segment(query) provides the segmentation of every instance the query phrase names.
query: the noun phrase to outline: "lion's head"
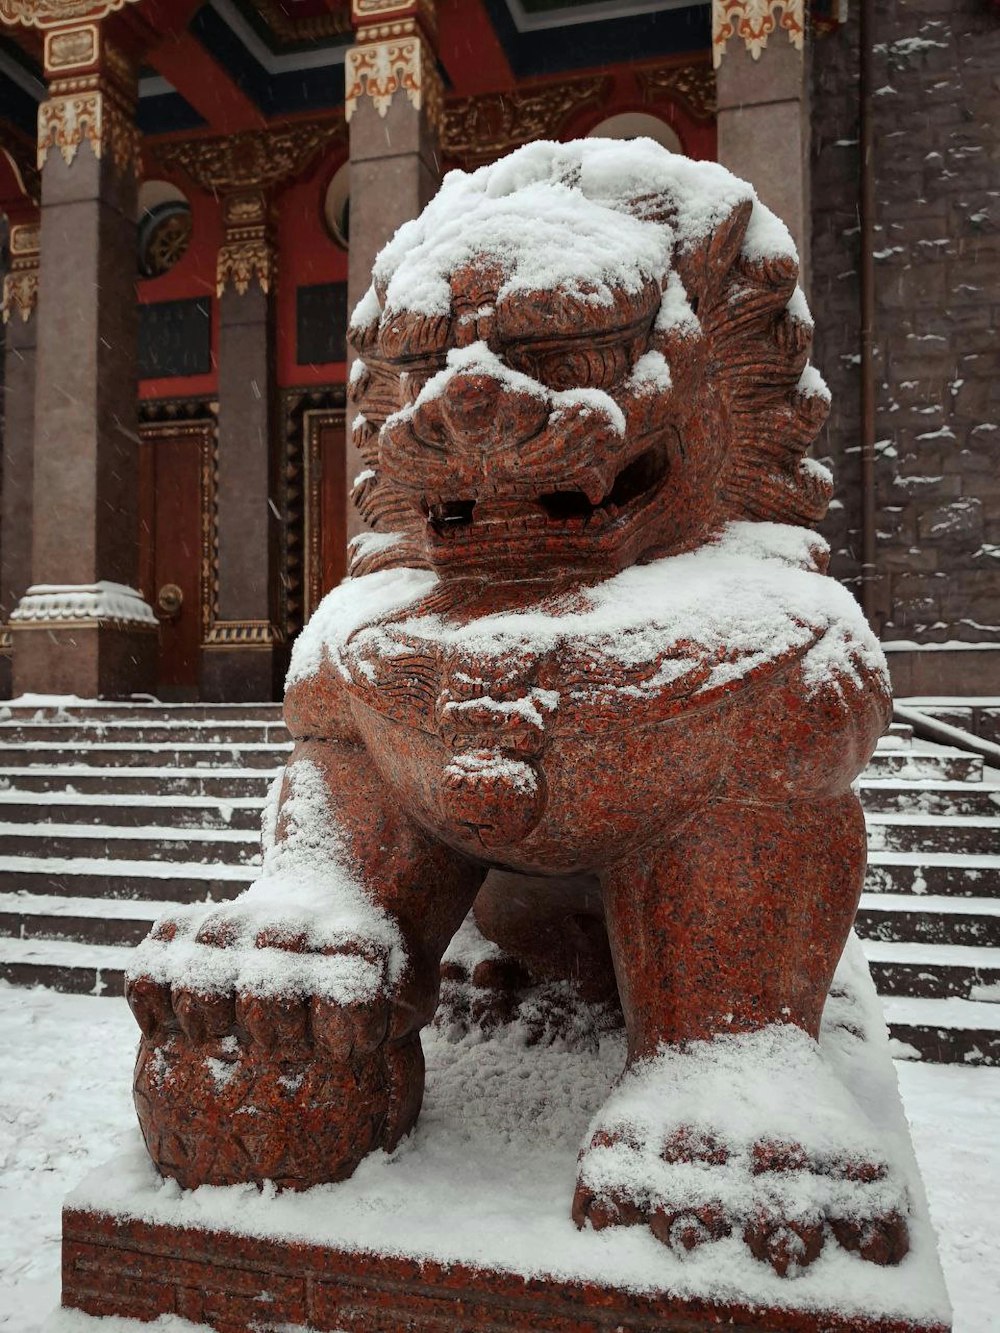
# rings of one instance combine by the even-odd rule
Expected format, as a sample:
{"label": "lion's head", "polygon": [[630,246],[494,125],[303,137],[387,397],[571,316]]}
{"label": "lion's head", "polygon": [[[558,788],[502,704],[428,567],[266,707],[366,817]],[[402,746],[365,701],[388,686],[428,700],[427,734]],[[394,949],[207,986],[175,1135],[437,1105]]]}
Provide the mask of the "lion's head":
{"label": "lion's head", "polygon": [[502,578],[613,574],[627,565],[698,546],[729,519],[763,519],[811,526],[824,515],[831,491],[829,473],[804,455],[827,414],[829,395],[808,360],[813,324],[797,281],[798,263],[790,235],[743,182],[718,165],[679,157],[648,141],[589,140],[568,144],[536,143],[471,174],[452,172],[420,217],[402,227],[376,260],[373,285],[353,315],[355,442],[367,466],[355,485],[354,500],[376,534],[355,541],[352,573],[397,566],[433,567],[442,577],[479,573]]}

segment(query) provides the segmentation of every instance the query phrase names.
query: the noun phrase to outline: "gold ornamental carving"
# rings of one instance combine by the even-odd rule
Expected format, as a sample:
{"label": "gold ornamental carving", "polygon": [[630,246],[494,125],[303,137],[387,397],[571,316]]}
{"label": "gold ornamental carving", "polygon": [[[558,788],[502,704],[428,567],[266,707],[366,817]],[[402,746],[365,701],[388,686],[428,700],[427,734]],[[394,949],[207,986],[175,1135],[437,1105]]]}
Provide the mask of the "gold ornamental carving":
{"label": "gold ornamental carving", "polygon": [[801,52],[804,47],[805,25],[804,0],[713,0],[713,66],[718,68],[728,42],[733,37],[743,40],[753,59],[758,60],[771,34],[779,27],[786,32],[793,46]]}
{"label": "gold ornamental carving", "polygon": [[87,68],[95,63],[99,56],[99,32],[96,24],[91,23],[69,30],[55,30],[45,33],[44,65],[47,72],[54,73],[75,69]]}
{"label": "gold ornamental carving", "polygon": [[239,295],[246,295],[255,279],[265,294],[272,289],[274,274],[274,252],[269,229],[270,220],[267,198],[261,190],[234,193],[223,200],[224,242],[218,253],[216,280],[217,293],[220,297],[230,284]]}
{"label": "gold ornamental carving", "polygon": [[393,99],[398,94],[404,95],[416,111],[424,110],[431,125],[439,129],[442,121],[443,90],[432,50],[413,20],[360,30],[359,38],[363,39],[377,34],[378,40],[363,40],[347,51],[345,62],[345,118],[349,122],[363,97],[370,99],[381,118],[386,116]]}
{"label": "gold ornamental carving", "polygon": [[85,20],[97,21],[137,0],[0,0],[0,23],[47,29]]}
{"label": "gold ornamental carving", "polygon": [[236,648],[267,648],[284,642],[284,636],[280,628],[267,620],[215,620],[211,627],[204,642],[205,649]]}
{"label": "gold ornamental carving", "polygon": [[153,152],[160,165],[168,170],[181,171],[200,187],[210,193],[251,188],[270,189],[297,178],[321,151],[346,137],[344,121],[338,117],[321,121],[310,121],[274,129],[245,131],[232,135],[167,143],[156,146]]}
{"label": "gold ornamental carving", "polygon": [[714,68],[706,62],[694,64],[658,66],[637,70],[636,77],[645,102],[651,103],[664,98],[679,103],[695,119],[708,121],[715,117],[717,109],[717,89]]}
{"label": "gold ornamental carving", "polygon": [[254,280],[258,281],[264,293],[268,293],[272,287],[274,262],[272,246],[267,237],[262,235],[228,240],[221,246],[218,254],[216,278],[217,293],[220,297],[231,283],[238,295],[245,295]]}
{"label": "gold ornamental carving", "polygon": [[351,32],[350,14],[345,11],[325,12],[304,17],[291,17],[279,0],[253,0],[253,6],[280,43],[287,45],[316,42],[346,36]]}
{"label": "gold ornamental carving", "polygon": [[468,165],[476,165],[493,160],[515,147],[541,138],[557,138],[562,127],[570,116],[586,106],[602,104],[611,88],[611,79],[607,76],[594,76],[549,85],[533,90],[519,90],[513,93],[488,93],[449,102],[445,108],[442,147],[447,156],[455,158]]}
{"label": "gold ornamental carving", "polygon": [[39,105],[37,163],[39,171],[43,168],[51,149],[57,149],[68,166],[72,164],[82,144],[88,143],[98,160],[107,154],[122,174],[137,174],[140,166],[141,137],[133,122],[130,108],[126,107],[104,80],[66,80],[52,83],[53,96]]}
{"label": "gold ornamental carving", "polygon": [[10,256],[10,270],[4,277],[1,310],[3,323],[8,323],[15,313],[26,323],[36,308],[38,297],[38,269],[40,250],[40,229],[38,223],[16,224],[11,228],[9,244]]}

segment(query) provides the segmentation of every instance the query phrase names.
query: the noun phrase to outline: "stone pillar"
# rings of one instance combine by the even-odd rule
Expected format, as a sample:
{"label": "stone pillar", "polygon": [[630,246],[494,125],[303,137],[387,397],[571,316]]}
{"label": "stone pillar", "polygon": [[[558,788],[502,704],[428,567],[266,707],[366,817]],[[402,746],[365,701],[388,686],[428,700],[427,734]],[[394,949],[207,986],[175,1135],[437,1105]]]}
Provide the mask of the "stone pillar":
{"label": "stone pillar", "polygon": [[273,306],[274,253],[268,199],[262,190],[243,190],[226,195],[223,205],[225,240],[218,257],[217,290],[220,306],[218,361],[219,432],[217,490],[218,593],[203,659],[202,695],[205,699],[235,701],[265,700],[280,697],[287,657],[276,612],[276,574],[281,515],[274,502],[272,447],[275,396]]}
{"label": "stone pillar", "polygon": [[4,280],[2,310],[5,327],[4,354],[4,413],[2,478],[0,494],[0,697],[9,697],[12,691],[12,670],[10,616],[31,582],[32,481],[34,434],[34,412],[39,244],[39,222],[12,223],[10,233],[10,268]]}
{"label": "stone pillar", "polygon": [[[418,215],[439,186],[441,177],[440,136],[443,94],[435,57],[433,0],[351,0],[357,44],[347,52],[345,106],[350,133],[351,197],[348,303],[351,312],[370,284],[374,257],[402,223]],[[348,407],[347,475],[350,481],[363,466],[350,437],[354,411]],[[348,533],[355,534],[364,526],[352,503],[348,506]]]}
{"label": "stone pillar", "polygon": [[157,624],[153,612],[136,591],[138,553],[137,493],[138,489],[135,254],[136,177],[140,144],[133,120],[135,74],[121,52],[107,42],[101,23],[48,30],[45,36],[45,66],[50,96],[39,108],[38,149],[41,174],[41,248],[37,336],[31,585],[12,614],[15,692],[73,693],[86,697],[121,695],[149,689],[154,682]]}
{"label": "stone pillar", "polygon": [[810,122],[803,0],[787,0],[778,19],[775,10],[755,6],[748,0],[727,0],[713,7],[713,53],[716,67],[718,162],[754,185],[762,201],[788,225],[799,251],[802,286],[808,290],[809,249],[811,225],[809,179]]}

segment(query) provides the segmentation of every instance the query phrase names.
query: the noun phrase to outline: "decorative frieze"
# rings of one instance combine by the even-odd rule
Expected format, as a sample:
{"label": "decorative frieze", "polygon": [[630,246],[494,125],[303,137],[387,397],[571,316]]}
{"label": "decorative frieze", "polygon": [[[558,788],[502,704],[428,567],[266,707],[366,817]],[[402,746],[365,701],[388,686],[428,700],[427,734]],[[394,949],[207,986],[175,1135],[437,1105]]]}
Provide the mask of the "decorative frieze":
{"label": "decorative frieze", "polygon": [[43,629],[92,623],[119,628],[157,629],[158,623],[155,614],[139,592],[125,585],[103,580],[90,585],[51,585],[41,584],[30,586],[9,619],[16,629]]}
{"label": "decorative frieze", "polygon": [[59,27],[83,20],[97,21],[137,0],[0,0],[0,22],[44,29]]}
{"label": "decorative frieze", "polygon": [[319,121],[309,121],[272,129],[250,130],[226,136],[190,139],[158,145],[152,151],[157,162],[166,170],[183,172],[199,187],[211,193],[239,190],[276,188],[298,178],[317,156],[331,145],[346,138],[346,129],[342,115]]}
{"label": "decorative frieze", "polygon": [[561,129],[570,116],[590,105],[601,105],[608,96],[612,82],[610,76],[591,76],[551,84],[535,89],[518,89],[512,92],[490,93],[449,101],[445,109],[442,148],[446,155],[470,166],[493,160],[521,144],[543,138],[558,138]]}
{"label": "decorative frieze", "polygon": [[404,95],[416,111],[423,109],[431,125],[440,130],[442,120],[443,90],[433,51],[415,19],[405,19],[358,30],[358,44],[347,51],[345,63],[345,117],[349,122],[362,99],[369,98],[380,116],[385,117],[396,94]]}
{"label": "decorative frieze", "polygon": [[706,60],[696,63],[663,65],[636,70],[636,78],[645,102],[652,103],[664,98],[679,103],[693,119],[707,121],[714,119],[717,108],[716,81],[714,69]]}
{"label": "decorative frieze", "polygon": [[804,0],[713,0],[713,65],[718,68],[728,42],[733,37],[743,40],[753,59],[757,60],[776,26],[784,30],[795,48],[801,51],[804,45],[805,25]]}
{"label": "decorative frieze", "polygon": [[16,312],[24,323],[29,320],[37,305],[38,293],[38,271],[40,252],[40,229],[37,223],[15,225],[11,229],[9,246],[10,252],[10,269],[4,279],[2,303],[2,322],[7,323]]}

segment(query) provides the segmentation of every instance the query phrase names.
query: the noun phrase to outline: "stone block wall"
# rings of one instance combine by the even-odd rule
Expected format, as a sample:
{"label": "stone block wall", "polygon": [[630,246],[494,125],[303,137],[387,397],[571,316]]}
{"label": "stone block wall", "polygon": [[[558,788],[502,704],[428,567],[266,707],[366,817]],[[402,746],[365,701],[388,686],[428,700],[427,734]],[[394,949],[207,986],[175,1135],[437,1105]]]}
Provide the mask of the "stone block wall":
{"label": "stone block wall", "polygon": [[[1000,16],[990,0],[877,0],[875,23],[876,362],[878,558],[883,640],[1000,642]],[[815,39],[812,52],[812,304],[817,323],[815,358],[834,394],[834,412],[814,452],[833,467],[838,490],[825,532],[834,549],[833,573],[856,584],[861,559],[858,160],[858,6],[851,5],[851,22],[837,33]]]}

